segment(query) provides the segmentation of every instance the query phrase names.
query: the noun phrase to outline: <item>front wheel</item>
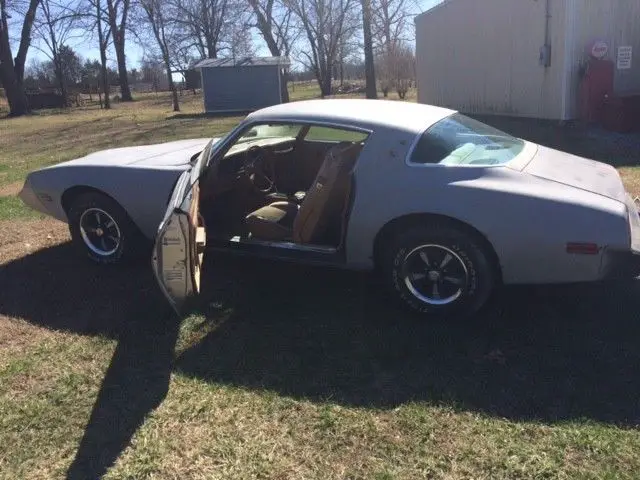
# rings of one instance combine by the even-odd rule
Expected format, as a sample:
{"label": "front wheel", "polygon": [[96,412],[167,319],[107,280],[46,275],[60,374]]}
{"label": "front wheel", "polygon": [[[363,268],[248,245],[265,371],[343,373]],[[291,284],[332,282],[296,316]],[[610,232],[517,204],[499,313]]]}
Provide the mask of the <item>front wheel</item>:
{"label": "front wheel", "polygon": [[120,205],[108,196],[98,193],[88,193],[80,196],[73,202],[68,213],[70,231],[72,239],[78,250],[87,256],[93,261],[100,264],[117,264],[136,258],[142,244],[142,236],[137,228]]}
{"label": "front wheel", "polygon": [[463,318],[474,313],[486,302],[494,287],[496,275],[483,246],[470,235],[456,228],[445,225],[434,225],[430,227],[418,227],[397,233],[389,243],[384,258],[383,273],[392,291],[407,308],[429,317]]}

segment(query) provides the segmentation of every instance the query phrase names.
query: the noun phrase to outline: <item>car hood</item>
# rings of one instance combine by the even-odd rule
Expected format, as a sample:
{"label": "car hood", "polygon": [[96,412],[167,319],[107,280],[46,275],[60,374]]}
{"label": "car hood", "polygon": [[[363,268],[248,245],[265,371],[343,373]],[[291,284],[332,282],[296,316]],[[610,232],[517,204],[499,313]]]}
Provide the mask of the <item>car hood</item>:
{"label": "car hood", "polygon": [[[207,138],[204,139],[196,139],[182,140],[150,145],[116,148],[94,152],[84,157],[59,164],[54,167],[77,166],[127,166],[131,165],[149,167],[186,167],[189,163],[192,156],[201,152],[211,139]],[[215,137],[214,142],[220,140]]]}
{"label": "car hood", "polygon": [[523,170],[529,174],[590,192],[622,202],[626,202],[626,192],[620,176],[615,168],[610,165],[576,156],[545,147],[539,146],[537,153]]}

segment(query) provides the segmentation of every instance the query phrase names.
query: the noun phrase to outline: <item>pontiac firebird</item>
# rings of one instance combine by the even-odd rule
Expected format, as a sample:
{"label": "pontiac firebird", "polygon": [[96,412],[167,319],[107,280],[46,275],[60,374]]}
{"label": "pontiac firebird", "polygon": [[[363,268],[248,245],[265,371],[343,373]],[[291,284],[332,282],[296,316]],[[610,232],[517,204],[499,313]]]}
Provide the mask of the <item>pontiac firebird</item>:
{"label": "pontiac firebird", "polygon": [[482,307],[496,285],[589,282],[613,278],[632,278],[640,273],[640,220],[637,207],[614,167],[551,149],[509,135],[449,109],[401,102],[364,100],[315,100],[273,106],[252,113],[223,138],[186,140],[148,146],[114,148],[29,173],[20,196],[30,207],[68,223],[73,241],[84,255],[101,264],[117,263],[149,252],[161,289],[177,312],[199,289],[200,272],[206,250],[213,249],[363,270],[375,270],[404,305],[427,316],[469,315]]}

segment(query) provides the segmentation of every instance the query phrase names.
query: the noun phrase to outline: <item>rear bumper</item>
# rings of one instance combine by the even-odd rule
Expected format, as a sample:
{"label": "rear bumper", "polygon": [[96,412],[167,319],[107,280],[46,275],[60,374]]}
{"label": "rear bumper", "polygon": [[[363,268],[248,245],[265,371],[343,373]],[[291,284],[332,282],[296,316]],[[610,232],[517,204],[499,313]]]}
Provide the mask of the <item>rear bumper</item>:
{"label": "rear bumper", "polygon": [[627,201],[628,218],[630,241],[630,250],[626,251],[612,251],[606,252],[603,265],[603,277],[606,279],[625,279],[634,278],[640,276],[640,216],[639,212],[640,204],[640,199],[634,199],[629,195]]}
{"label": "rear bumper", "polygon": [[603,274],[603,279],[608,280],[619,280],[632,279],[640,276],[640,252],[636,251],[629,251],[625,252],[607,252],[607,259]]}

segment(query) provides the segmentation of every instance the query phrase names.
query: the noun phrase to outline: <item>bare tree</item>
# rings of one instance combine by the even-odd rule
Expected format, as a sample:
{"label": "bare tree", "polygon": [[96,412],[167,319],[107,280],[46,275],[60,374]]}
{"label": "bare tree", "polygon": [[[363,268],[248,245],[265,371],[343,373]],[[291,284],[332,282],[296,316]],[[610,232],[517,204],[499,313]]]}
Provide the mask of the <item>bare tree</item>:
{"label": "bare tree", "polygon": [[[264,40],[272,56],[289,56],[291,53],[292,45],[300,35],[300,31],[295,18],[292,14],[292,10],[282,3],[283,0],[249,0],[255,19],[254,27],[257,28],[260,34]],[[288,72],[284,77],[284,81],[282,87],[282,97],[284,102],[289,102],[289,95],[287,86],[288,76]]]}
{"label": "bare tree", "polygon": [[107,56],[107,50],[110,43],[111,33],[110,23],[108,21],[108,14],[103,5],[103,0],[89,0],[90,9],[87,16],[89,20],[87,24],[87,30],[93,32],[95,28],[97,36],[100,58],[100,85],[104,99],[104,109],[111,109],[110,94],[110,87],[108,79]]}
{"label": "bare tree", "polygon": [[170,42],[173,32],[171,31],[172,27],[170,7],[168,3],[163,0],[140,0],[140,5],[145,14],[146,24],[150,27],[160,52],[166,71],[169,87],[172,94],[173,111],[180,111],[178,95],[172,73],[170,53],[172,49]]}
{"label": "bare tree", "polygon": [[289,56],[294,42],[299,36],[300,32],[298,27],[292,14],[292,10],[284,5],[281,0],[248,0],[255,16],[255,26],[264,40],[272,56]]}
{"label": "bare tree", "polygon": [[376,50],[380,53],[390,53],[400,44],[408,40],[411,23],[411,18],[414,16],[412,0],[370,0],[372,5],[371,14],[373,43]]}
{"label": "bare tree", "polygon": [[142,81],[150,84],[157,96],[162,80],[165,75],[165,68],[162,62],[148,56],[145,56],[141,62],[141,71]]}
{"label": "bare tree", "polygon": [[237,24],[228,29],[228,31],[225,36],[226,43],[228,46],[224,49],[233,60],[254,56],[256,51],[252,41],[251,32],[247,25],[239,22]]}
{"label": "bare tree", "polygon": [[385,97],[387,97],[390,90],[395,89],[400,99],[404,99],[409,89],[415,78],[415,57],[413,52],[407,44],[403,43],[397,43],[389,52],[385,51],[378,56],[377,63],[378,76],[380,81],[380,87]]}
{"label": "bare tree", "polygon": [[125,49],[126,34],[131,4],[131,0],[105,0],[107,8],[107,17],[110,29],[117,61],[119,81],[122,101],[133,101],[129,85]]}
{"label": "bare tree", "polygon": [[300,54],[306,67],[313,71],[318,82],[323,97],[331,93],[332,73],[339,57],[339,48],[344,39],[353,36],[359,26],[356,0],[284,0],[286,5],[290,8],[299,19],[308,44],[307,48],[301,49]]}
{"label": "bare tree", "polygon": [[57,85],[66,105],[69,98],[67,80],[64,71],[65,66],[63,57],[69,57],[68,41],[78,35],[76,28],[83,13],[81,9],[82,5],[79,1],[71,2],[67,0],[60,2],[56,0],[41,0],[40,14],[36,16],[34,24],[34,31],[37,41],[34,46],[48,57],[52,62]]}
{"label": "bare tree", "polygon": [[230,20],[228,16],[231,5],[231,0],[174,0],[175,12],[175,21],[181,28],[181,41],[190,49],[196,49],[200,58],[217,58],[219,53],[226,23]]}
{"label": "bare tree", "polygon": [[405,44],[398,44],[395,48],[392,57],[392,70],[394,81],[394,85],[400,99],[404,99],[415,77],[415,57],[413,52],[410,47]]}
{"label": "bare tree", "polygon": [[[22,2],[7,0],[0,0],[0,82],[4,88],[10,106],[10,115],[19,116],[29,111],[23,85],[25,61],[31,41],[31,32],[37,8],[41,0],[29,0],[24,11]],[[13,14],[22,18],[20,41],[17,54],[14,59],[11,47],[9,32],[9,18]]]}

